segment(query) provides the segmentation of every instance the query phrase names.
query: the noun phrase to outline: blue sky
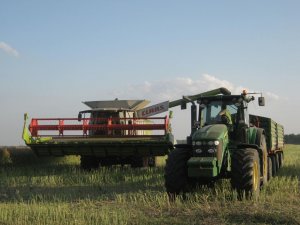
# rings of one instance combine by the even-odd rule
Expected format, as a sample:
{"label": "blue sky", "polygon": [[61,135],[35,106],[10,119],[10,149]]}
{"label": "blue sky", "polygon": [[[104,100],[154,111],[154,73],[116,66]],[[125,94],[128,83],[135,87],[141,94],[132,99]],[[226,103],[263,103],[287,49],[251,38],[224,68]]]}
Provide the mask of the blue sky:
{"label": "blue sky", "polygon": [[[77,111],[86,108],[80,101],[120,98],[147,98],[154,103],[168,99],[176,99],[183,95],[196,93],[224,85],[237,91],[242,87],[267,93],[268,105],[263,109],[254,109],[259,114],[270,116],[284,125],[287,133],[300,133],[298,118],[300,111],[299,87],[300,81],[300,26],[299,1],[164,1],[15,1],[0,1],[0,84],[1,124],[0,145],[22,144],[21,136],[23,113],[27,112],[32,116],[76,116]],[[174,129],[179,138],[185,137],[188,129],[185,123],[187,119],[183,112],[176,111],[178,117],[173,119]]]}

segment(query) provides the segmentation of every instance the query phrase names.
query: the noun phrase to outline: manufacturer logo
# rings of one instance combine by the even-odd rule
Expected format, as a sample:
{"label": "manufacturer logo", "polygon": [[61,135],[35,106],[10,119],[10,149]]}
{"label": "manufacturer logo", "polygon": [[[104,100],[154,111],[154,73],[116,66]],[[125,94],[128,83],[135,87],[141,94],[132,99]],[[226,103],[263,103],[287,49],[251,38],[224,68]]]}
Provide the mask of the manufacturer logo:
{"label": "manufacturer logo", "polygon": [[162,113],[163,112],[168,111],[169,105],[169,101],[165,101],[167,102],[164,102],[151,106],[138,110],[137,113],[138,117],[147,117]]}

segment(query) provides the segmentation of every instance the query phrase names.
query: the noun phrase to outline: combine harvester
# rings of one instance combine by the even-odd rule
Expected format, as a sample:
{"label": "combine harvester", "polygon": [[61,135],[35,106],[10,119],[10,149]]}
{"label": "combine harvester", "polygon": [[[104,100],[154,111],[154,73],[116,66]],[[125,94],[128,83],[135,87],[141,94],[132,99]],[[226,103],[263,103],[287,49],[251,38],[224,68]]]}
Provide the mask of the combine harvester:
{"label": "combine harvester", "polygon": [[[187,139],[187,144],[176,145],[174,150],[170,152],[167,161],[165,171],[165,186],[171,200],[177,195],[186,191],[191,187],[198,184],[210,184],[219,179],[226,178],[230,178],[232,187],[238,191],[239,197],[244,196],[257,196],[262,185],[265,185],[271,177],[275,175],[283,163],[284,134],[284,130],[282,126],[269,118],[253,115],[249,115],[248,106],[255,98],[244,91],[241,95],[231,95],[230,92],[225,95],[209,96],[201,96],[196,99],[199,106],[199,109],[197,113],[197,106],[192,100],[191,133]],[[259,97],[258,102],[260,106],[264,106],[265,102],[264,97]]]}
{"label": "combine harvester", "polygon": [[170,127],[170,122],[168,117],[151,117],[153,116],[168,111],[169,108],[175,107],[180,105],[185,106],[187,102],[194,101],[202,96],[212,96],[220,94],[228,94],[228,90],[221,88],[191,96],[187,96],[172,102],[167,101],[145,108],[149,101],[143,100],[125,100],[99,101],[83,102],[92,109],[80,111],[77,118],[32,118],[28,127],[28,116],[25,114],[23,133],[23,138],[26,144],[39,156],[54,156],[77,155],[81,155],[81,167],[88,170],[98,168],[99,166],[109,166],[115,164],[129,164],[133,167],[155,166],[155,157],[167,155],[174,147],[174,139]]}

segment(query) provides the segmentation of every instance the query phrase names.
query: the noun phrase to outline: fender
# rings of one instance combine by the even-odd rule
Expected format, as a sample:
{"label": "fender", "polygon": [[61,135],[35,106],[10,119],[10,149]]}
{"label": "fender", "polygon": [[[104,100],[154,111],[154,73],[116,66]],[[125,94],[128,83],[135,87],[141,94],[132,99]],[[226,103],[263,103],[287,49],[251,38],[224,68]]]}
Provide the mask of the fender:
{"label": "fender", "polygon": [[238,150],[239,149],[250,148],[256,149],[259,155],[260,160],[260,164],[261,174],[263,174],[263,149],[260,148],[260,144],[261,136],[264,135],[265,135],[265,133],[264,129],[260,128],[254,128],[253,131],[253,138],[251,138],[251,144],[241,144],[237,145]]}
{"label": "fender", "polygon": [[[265,173],[264,172],[263,170],[264,166],[264,156],[263,149],[260,148],[261,140],[262,135],[265,135],[265,130],[261,128],[257,128],[255,143],[258,147],[259,148],[260,164],[261,174]],[[268,154],[268,149],[265,150],[267,150],[266,154]]]}

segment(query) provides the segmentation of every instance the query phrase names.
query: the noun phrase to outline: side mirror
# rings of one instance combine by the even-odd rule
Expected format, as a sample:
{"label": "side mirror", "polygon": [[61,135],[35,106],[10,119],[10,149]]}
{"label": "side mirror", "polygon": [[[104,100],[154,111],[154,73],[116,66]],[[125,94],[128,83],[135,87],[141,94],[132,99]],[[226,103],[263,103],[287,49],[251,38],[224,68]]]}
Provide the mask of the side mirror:
{"label": "side mirror", "polygon": [[82,113],[79,113],[78,116],[78,121],[80,122],[82,119]]}
{"label": "side mirror", "polygon": [[181,110],[185,110],[187,107],[187,103],[186,102],[182,100],[181,103]]}
{"label": "side mirror", "polygon": [[265,98],[263,97],[259,97],[258,100],[259,106],[265,106]]}

